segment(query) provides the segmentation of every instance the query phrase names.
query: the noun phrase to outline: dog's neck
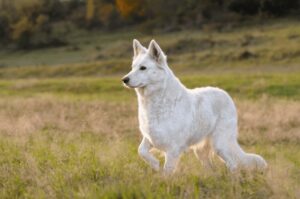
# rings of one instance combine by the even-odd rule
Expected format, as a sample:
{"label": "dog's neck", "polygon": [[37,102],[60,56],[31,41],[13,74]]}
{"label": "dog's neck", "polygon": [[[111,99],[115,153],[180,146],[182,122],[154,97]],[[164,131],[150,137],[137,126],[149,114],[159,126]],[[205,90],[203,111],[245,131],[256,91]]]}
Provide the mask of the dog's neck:
{"label": "dog's neck", "polygon": [[185,90],[184,87],[179,80],[172,72],[170,69],[168,72],[167,78],[164,81],[157,84],[142,88],[137,88],[136,90],[138,98],[138,102],[143,106],[152,105],[162,105],[167,103],[170,104],[177,101]]}

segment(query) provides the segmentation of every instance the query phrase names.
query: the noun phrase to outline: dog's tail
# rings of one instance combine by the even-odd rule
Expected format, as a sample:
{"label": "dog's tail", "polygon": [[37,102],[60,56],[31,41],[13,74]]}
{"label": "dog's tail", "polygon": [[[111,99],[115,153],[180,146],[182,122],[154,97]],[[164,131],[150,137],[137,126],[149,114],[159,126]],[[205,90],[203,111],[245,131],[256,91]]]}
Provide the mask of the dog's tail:
{"label": "dog's tail", "polygon": [[237,143],[233,145],[234,149],[233,151],[235,152],[235,158],[238,158],[237,161],[239,165],[237,166],[246,169],[256,169],[263,170],[267,168],[267,162],[259,155],[251,153],[247,153],[241,148],[237,142],[234,143]]}
{"label": "dog's tail", "polygon": [[263,170],[267,168],[267,162],[259,155],[251,153],[245,153],[244,151],[244,155],[242,159],[242,166],[251,169],[259,169]]}

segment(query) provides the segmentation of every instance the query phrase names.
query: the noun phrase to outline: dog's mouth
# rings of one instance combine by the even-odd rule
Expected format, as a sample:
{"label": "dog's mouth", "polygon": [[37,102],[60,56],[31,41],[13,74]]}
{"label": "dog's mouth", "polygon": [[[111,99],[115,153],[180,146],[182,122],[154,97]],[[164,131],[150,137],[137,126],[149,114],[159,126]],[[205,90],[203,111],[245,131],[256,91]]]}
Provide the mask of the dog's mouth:
{"label": "dog's mouth", "polygon": [[128,88],[142,88],[146,86],[142,84],[135,85],[132,85],[123,83],[124,86]]}

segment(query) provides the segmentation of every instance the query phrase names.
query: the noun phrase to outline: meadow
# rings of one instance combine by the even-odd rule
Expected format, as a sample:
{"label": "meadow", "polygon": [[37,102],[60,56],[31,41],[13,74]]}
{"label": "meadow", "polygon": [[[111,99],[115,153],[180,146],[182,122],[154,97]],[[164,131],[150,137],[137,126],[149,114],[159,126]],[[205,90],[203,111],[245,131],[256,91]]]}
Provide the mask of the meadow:
{"label": "meadow", "polygon": [[[298,21],[281,21],[269,23],[235,28],[221,31],[213,29],[188,31],[149,35],[131,32],[124,32],[111,34],[95,32],[87,36],[85,32],[74,33],[70,40],[70,46],[50,49],[34,50],[29,52],[0,50],[0,198],[299,198],[300,172],[300,53],[300,27]],[[137,148],[141,139],[137,119],[137,104],[134,91],[123,88],[120,79],[129,70],[132,55],[131,42],[133,37],[140,38],[145,44],[154,36],[167,52],[170,64],[185,85],[190,88],[198,86],[218,86],[228,91],[236,103],[239,116],[239,142],[246,151],[261,154],[267,161],[270,167],[264,172],[247,172],[229,173],[222,162],[216,158],[214,168],[204,168],[191,151],[181,157],[181,161],[175,174],[169,178],[151,170],[137,154]],[[154,150],[155,154],[163,161],[163,154]]]}

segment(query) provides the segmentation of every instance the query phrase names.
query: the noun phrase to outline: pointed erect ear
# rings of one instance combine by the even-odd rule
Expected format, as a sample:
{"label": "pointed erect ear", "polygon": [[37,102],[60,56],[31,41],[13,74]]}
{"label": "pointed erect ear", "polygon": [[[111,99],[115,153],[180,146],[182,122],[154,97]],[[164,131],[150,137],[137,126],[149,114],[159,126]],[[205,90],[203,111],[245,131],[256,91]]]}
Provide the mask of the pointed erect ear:
{"label": "pointed erect ear", "polygon": [[161,62],[165,56],[159,45],[157,44],[155,40],[151,40],[151,41],[148,48],[148,52],[157,62]]}
{"label": "pointed erect ear", "polygon": [[144,53],[146,52],[146,48],[142,46],[138,40],[136,39],[134,39],[133,42],[133,48],[134,54],[134,58],[138,56],[140,53]]}

